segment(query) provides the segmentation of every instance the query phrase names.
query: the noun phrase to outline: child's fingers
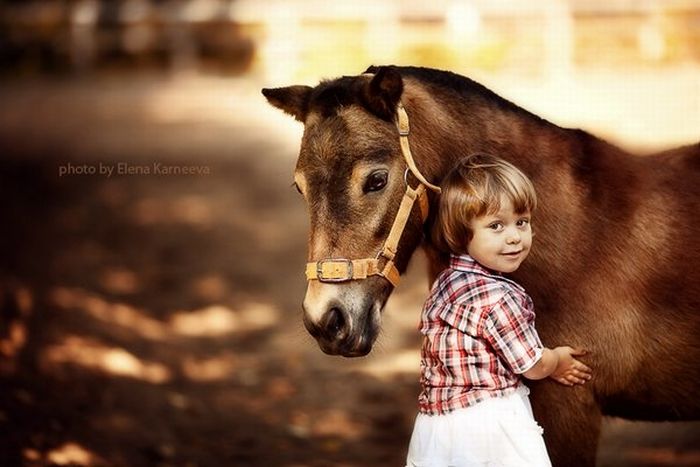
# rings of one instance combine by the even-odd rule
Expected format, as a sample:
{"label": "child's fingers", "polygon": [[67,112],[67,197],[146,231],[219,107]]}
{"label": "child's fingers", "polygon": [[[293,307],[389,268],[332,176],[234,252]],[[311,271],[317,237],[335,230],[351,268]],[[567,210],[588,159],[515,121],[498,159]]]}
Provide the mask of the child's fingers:
{"label": "child's fingers", "polygon": [[583,384],[587,381],[583,378],[581,378],[576,376],[572,374],[573,375],[568,375],[567,378],[568,382],[572,383],[572,385],[575,384]]}
{"label": "child's fingers", "polygon": [[572,367],[580,371],[588,373],[592,373],[592,369],[590,367],[583,363],[577,360],[575,360]]}
{"label": "child's fingers", "polygon": [[585,380],[590,380],[592,377],[591,373],[583,371],[576,369],[573,370],[573,375],[577,377],[578,378]]}
{"label": "child's fingers", "polygon": [[574,381],[577,384],[585,384],[587,380],[586,378],[576,377],[575,376]]}
{"label": "child's fingers", "polygon": [[585,349],[581,348],[571,348],[570,354],[574,356],[582,356],[587,354],[587,352]]}

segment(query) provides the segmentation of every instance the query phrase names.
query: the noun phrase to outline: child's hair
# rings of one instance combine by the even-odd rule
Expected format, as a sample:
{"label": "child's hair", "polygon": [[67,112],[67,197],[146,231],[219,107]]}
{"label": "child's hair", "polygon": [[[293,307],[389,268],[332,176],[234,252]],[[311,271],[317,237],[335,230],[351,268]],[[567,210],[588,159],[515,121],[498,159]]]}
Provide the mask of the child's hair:
{"label": "child's hair", "polygon": [[499,212],[502,196],[509,198],[517,214],[535,210],[537,201],[534,187],[526,175],[513,165],[499,158],[488,155],[472,155],[458,162],[447,175],[441,184],[442,190],[437,217],[433,230],[433,241],[439,249],[455,254],[466,254],[468,243],[472,240],[473,233],[469,225],[472,218]]}

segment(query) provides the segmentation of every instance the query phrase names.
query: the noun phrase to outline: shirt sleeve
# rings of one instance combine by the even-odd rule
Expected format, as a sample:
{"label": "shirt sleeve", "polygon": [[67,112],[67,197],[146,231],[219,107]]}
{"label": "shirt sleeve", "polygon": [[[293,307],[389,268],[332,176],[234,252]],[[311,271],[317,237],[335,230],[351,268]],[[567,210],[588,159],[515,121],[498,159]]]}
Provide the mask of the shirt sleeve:
{"label": "shirt sleeve", "polygon": [[495,350],[500,357],[514,373],[521,374],[527,371],[538,362],[542,355],[543,346],[534,326],[534,313],[531,309],[521,306],[516,297],[507,292],[485,315],[481,332],[484,337]]}

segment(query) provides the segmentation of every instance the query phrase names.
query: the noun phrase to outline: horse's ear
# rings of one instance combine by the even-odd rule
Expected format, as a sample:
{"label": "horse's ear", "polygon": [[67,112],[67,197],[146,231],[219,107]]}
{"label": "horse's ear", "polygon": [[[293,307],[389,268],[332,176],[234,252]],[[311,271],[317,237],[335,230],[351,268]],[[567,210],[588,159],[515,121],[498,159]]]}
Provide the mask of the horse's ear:
{"label": "horse's ear", "polygon": [[312,87],[301,85],[279,88],[266,88],[262,89],[262,93],[267,99],[270,104],[293,116],[297,121],[304,122],[308,113],[309,100],[313,89]]}
{"label": "horse's ear", "polygon": [[364,86],[363,93],[363,99],[366,106],[370,111],[385,120],[392,121],[394,117],[397,105],[401,97],[403,90],[403,81],[398,71],[392,66],[386,66],[377,68],[371,66],[369,70],[375,73],[374,77]]}

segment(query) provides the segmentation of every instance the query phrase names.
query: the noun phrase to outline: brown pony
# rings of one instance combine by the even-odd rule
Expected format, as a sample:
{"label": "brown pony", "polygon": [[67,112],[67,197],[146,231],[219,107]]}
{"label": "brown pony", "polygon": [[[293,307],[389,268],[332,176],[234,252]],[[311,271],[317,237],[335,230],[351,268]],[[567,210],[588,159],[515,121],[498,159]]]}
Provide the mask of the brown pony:
{"label": "brown pony", "polygon": [[[602,415],[641,420],[690,420],[700,416],[700,144],[645,157],[634,156],[581,130],[561,128],[518,107],[475,82],[450,72],[411,67],[371,67],[364,75],[321,82],[317,87],[299,86],[262,90],[269,102],[305,124],[294,181],[310,207],[309,262],[330,258],[373,258],[383,247],[405,190],[405,168],[395,122],[397,105],[402,102],[410,118],[410,142],[419,171],[429,180],[437,184],[457,160],[474,153],[488,153],[508,159],[533,179],[540,203],[534,218],[535,247],[514,277],[531,293],[538,313],[538,331],[547,346],[567,344],[590,350],[586,361],[595,369],[592,383],[571,389],[546,381],[533,384],[532,399],[537,420],[543,425],[550,454],[556,466],[594,465]],[[305,325],[326,353],[356,356],[369,353],[379,330],[381,311],[394,286],[384,277],[377,275],[338,283],[310,279],[303,304]],[[430,214],[424,223],[415,205],[393,259],[401,273],[421,243],[429,257],[431,281],[445,265],[445,259],[429,242]],[[429,192],[432,209],[438,196]],[[409,173],[408,184],[417,184]]]}

